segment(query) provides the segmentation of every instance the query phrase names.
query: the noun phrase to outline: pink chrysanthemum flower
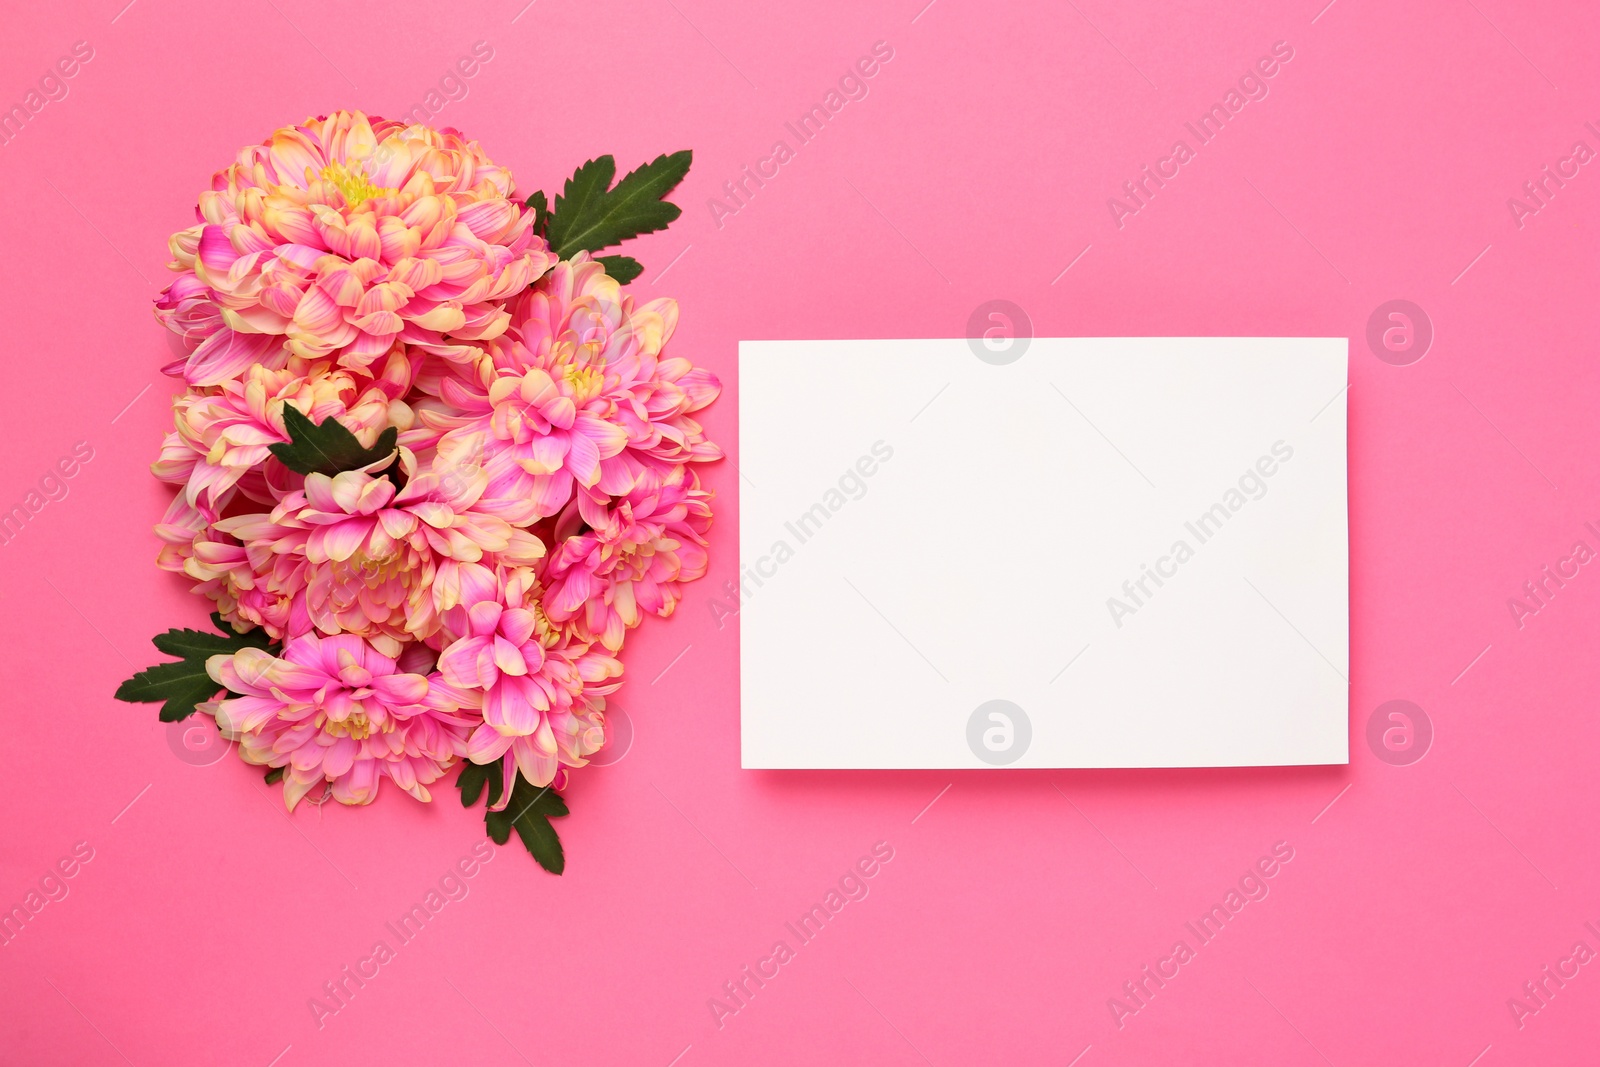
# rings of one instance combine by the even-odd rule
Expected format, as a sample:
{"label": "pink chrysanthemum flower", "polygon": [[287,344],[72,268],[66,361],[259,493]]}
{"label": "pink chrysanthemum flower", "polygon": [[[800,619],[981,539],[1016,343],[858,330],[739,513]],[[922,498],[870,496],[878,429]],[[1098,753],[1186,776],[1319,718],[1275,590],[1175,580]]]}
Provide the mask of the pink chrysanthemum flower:
{"label": "pink chrysanthemum flower", "polygon": [[277,369],[301,360],[332,359],[345,368],[361,371],[400,341],[466,359],[509,325],[505,301],[528,286],[556,261],[543,240],[532,232],[532,215],[512,198],[512,175],[455,132],[341,111],[276,131],[264,144],[245,148],[198,199],[199,224],[173,236],[170,244],[179,278],[157,299],[156,316],[194,349],[166,369],[195,386],[218,385],[256,363]]}
{"label": "pink chrysanthemum flower", "polygon": [[255,647],[211,657],[206,667],[214,682],[239,695],[199,706],[215,716],[225,738],[238,742],[241,755],[249,763],[284,768],[284,798],[290,810],[320,782],[342,804],[367,804],[374,799],[385,777],[420,801],[430,800],[428,788],[465,749],[465,741],[476,717],[430,699],[429,677],[400,671],[398,663],[351,634],[323,638],[312,633],[289,641],[280,657]]}
{"label": "pink chrysanthemum flower", "polygon": [[178,495],[156,532],[165,545],[158,556],[158,566],[197,580],[191,590],[212,599],[222,617],[241,633],[260,626],[274,639],[297,636],[311,629],[306,595],[305,560],[301,555],[251,551],[234,537],[216,530],[213,519]]}
{"label": "pink chrysanthemum flower", "polygon": [[[711,524],[710,494],[699,488],[697,476],[676,465],[665,478],[648,469],[628,494],[605,509],[581,495],[556,525],[557,550],[548,561],[543,575],[547,588],[543,601],[551,619],[559,624],[576,619],[609,649],[619,651],[626,631],[638,625],[646,613],[665,617],[672,613],[682,594],[678,584],[703,577],[708,565],[705,535]],[[580,518],[591,527],[587,532],[563,537],[566,528],[575,527]]]}
{"label": "pink chrysanthemum flower", "polygon": [[325,634],[350,633],[366,637],[387,654],[397,654],[402,642],[430,637],[439,625],[438,612],[455,602],[442,596],[456,584],[448,572],[453,564],[475,563],[486,557],[527,565],[543,557],[544,545],[534,534],[472,508],[488,481],[482,471],[457,469],[416,471],[414,458],[403,455],[404,489],[389,477],[360,470],[306,476],[303,489],[288,492],[270,514],[242,515],[217,521],[215,529],[239,539],[246,546],[251,564],[260,569],[273,556],[303,557],[307,608],[312,623]]}
{"label": "pink chrysanthemum flower", "polygon": [[455,638],[439,655],[438,669],[443,681],[463,692],[480,692],[483,721],[470,736],[466,755],[475,763],[488,764],[510,755],[504,773],[510,778],[513,765],[532,785],[550,786],[560,767],[581,767],[604,743],[603,697],[618,688],[623,665],[614,657],[552,624],[538,601],[538,586],[531,568],[513,568],[464,590],[463,604],[446,613],[445,632]]}
{"label": "pink chrysanthemum flower", "polygon": [[442,454],[465,448],[482,453],[491,483],[479,507],[519,523],[558,514],[578,490],[597,500],[628,493],[645,470],[720,458],[722,453],[690,415],[714,400],[721,388],[715,376],[685,360],[660,355],[677,322],[677,303],[663,298],[636,308],[598,263],[583,254],[558,264],[536,287],[512,302],[513,327],[476,366],[419,378],[418,387],[437,396],[416,402],[418,422],[402,440],[419,448],[436,445]]}
{"label": "pink chrysanthemum flower", "polygon": [[[699,422],[688,416],[714,402],[721,390],[717,376],[683,358],[663,354],[676,328],[680,311],[675,300],[661,297],[638,306],[585,252],[560,264],[536,286],[512,300],[513,338],[538,358],[536,364],[567,374],[574,368],[605,369],[603,391],[617,403],[613,419],[628,432],[627,457],[671,463],[711,461],[722,457],[722,450],[707,439]],[[604,465],[600,491],[620,495],[628,466],[621,462]]]}
{"label": "pink chrysanthemum flower", "polygon": [[[282,410],[289,403],[317,424],[334,417],[369,448],[383,429],[392,424],[410,425],[411,413],[401,399],[410,375],[404,355],[392,353],[386,373],[372,382],[358,384],[350,373],[319,366],[309,377],[285,369],[273,370],[257,365],[216,389],[181,393],[174,401],[176,430],[167,435],[160,458],[151,468],[158,478],[183,487],[187,501],[219,510],[225,506],[233,488],[253,472],[261,474],[271,445],[289,441]],[[246,494],[262,503],[275,502],[263,493],[266,485],[258,478],[244,484]]]}

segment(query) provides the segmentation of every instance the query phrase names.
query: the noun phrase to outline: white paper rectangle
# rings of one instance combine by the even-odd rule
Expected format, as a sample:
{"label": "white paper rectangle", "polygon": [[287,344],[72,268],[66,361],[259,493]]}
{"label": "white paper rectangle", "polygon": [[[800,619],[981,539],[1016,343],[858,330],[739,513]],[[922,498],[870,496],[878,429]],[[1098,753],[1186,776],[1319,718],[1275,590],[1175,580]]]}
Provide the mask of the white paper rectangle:
{"label": "white paper rectangle", "polygon": [[746,768],[1155,767],[1347,763],[1348,572],[1344,339],[1224,338],[1037,338],[1011,363],[985,361],[966,339],[741,343],[739,364],[742,762]]}

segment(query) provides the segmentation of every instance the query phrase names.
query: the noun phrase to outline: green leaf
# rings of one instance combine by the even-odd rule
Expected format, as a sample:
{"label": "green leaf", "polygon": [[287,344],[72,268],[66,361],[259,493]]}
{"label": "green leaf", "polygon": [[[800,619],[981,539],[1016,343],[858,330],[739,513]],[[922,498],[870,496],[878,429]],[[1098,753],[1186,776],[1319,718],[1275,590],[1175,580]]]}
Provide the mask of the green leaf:
{"label": "green leaf", "polygon": [[526,202],[527,206],[532,207],[535,213],[535,220],[532,228],[535,233],[541,237],[547,236],[550,213],[546,195],[541,189],[530,196]]}
{"label": "green leaf", "polygon": [[462,765],[456,784],[461,793],[463,807],[471,807],[476,804],[482,793],[487,780],[488,766],[465,761]]}
{"label": "green leaf", "polygon": [[681,209],[664,199],[688,172],[693,154],[686,150],[659,157],[624,176],[613,189],[610,185],[615,175],[615,158],[607,154],[584,164],[567,180],[548,221],[548,240],[554,252],[564,260],[581,251],[597,251],[644,233],[663,229],[681,215]]}
{"label": "green leaf", "polygon": [[499,761],[486,765],[480,765],[469,762],[464,762],[456,783],[461,792],[463,807],[473,807],[483,794],[484,786],[488,785],[489,803],[491,807],[498,804],[503,791],[502,765]]}
{"label": "green leaf", "polygon": [[597,256],[597,261],[603,265],[606,272],[620,284],[626,285],[636,278],[644,269],[642,264],[631,257],[622,255]]}
{"label": "green leaf", "polygon": [[[588,226],[592,220],[602,214],[601,205],[615,175],[615,161],[612,155],[603,155],[580,166],[564,184],[563,192],[557,195],[548,228],[548,239],[553,251],[563,258],[586,248],[577,232]],[[592,251],[606,245],[602,243],[586,249]]]}
{"label": "green leaf", "polygon": [[210,678],[205,665],[210,656],[233,653],[245,647],[272,648],[272,642],[266,633],[259,629],[244,633],[215,634],[191,629],[172,629],[153,638],[153,643],[161,652],[180,658],[175,662],[158,664],[136,674],[122,683],[115,693],[115,699],[135,703],[164,703],[159,717],[162,722],[180,721],[194,712],[196,705],[212,699],[223,687]]}
{"label": "green leaf", "polygon": [[509,804],[504,811],[490,811],[486,813],[486,826],[490,837],[498,844],[507,844],[512,828],[516,830],[524,846],[540,865],[552,873],[561,875],[565,864],[564,851],[550,818],[568,816],[569,810],[561,796],[550,787],[534,787],[519,774],[515,779]]}
{"label": "green leaf", "polygon": [[159,717],[163,723],[182,720],[194,712],[197,704],[210,700],[223,688],[206,674],[204,661],[185,660],[180,662],[159,664],[138,673],[121,684],[115,694],[115,698],[127,702],[164,702]]}
{"label": "green leaf", "polygon": [[318,425],[291,405],[285,404],[283,410],[285,428],[291,438],[290,442],[272,444],[269,449],[287,468],[302,474],[319,473],[329,475],[364,467],[396,453],[397,428],[391,426],[383,431],[372,448],[363,448],[356,436],[331,416]]}
{"label": "green leaf", "polygon": [[264,776],[264,780],[266,784],[275,784],[283,778],[286,768],[282,766],[269,769]]}
{"label": "green leaf", "polygon": [[244,634],[223,635],[188,629],[172,629],[154,637],[152,642],[158,650],[168,655],[186,659],[198,657],[202,662],[211,655],[231,653],[243,647],[266,648],[271,641],[264,631],[254,630]]}

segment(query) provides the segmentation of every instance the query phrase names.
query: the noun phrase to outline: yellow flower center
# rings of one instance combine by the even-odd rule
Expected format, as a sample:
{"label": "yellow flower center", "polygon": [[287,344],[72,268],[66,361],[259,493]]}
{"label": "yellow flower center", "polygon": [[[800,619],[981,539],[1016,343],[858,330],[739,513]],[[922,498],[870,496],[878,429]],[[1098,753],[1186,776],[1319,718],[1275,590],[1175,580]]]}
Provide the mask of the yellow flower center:
{"label": "yellow flower center", "polygon": [[324,714],[319,713],[317,725],[326,733],[338,737],[347,737],[357,740],[364,740],[371,735],[371,723],[363,712],[357,711],[345,720],[331,720]]}
{"label": "yellow flower center", "polygon": [[600,393],[604,382],[604,375],[597,369],[579,364],[571,364],[565,369],[563,377],[574,392],[574,400],[582,404]]}
{"label": "yellow flower center", "polygon": [[320,179],[338,188],[343,196],[348,207],[355,208],[372,198],[393,195],[397,190],[373,185],[358,163],[351,167],[338,163],[331,163],[320,172]]}
{"label": "yellow flower center", "polygon": [[547,615],[541,603],[534,601],[531,610],[535,617],[535,637],[542,646],[548,648],[559,640],[559,633]]}
{"label": "yellow flower center", "polygon": [[374,587],[389,581],[400,575],[402,568],[398,551],[385,556],[373,556],[363,551],[357,551],[343,565],[344,572],[369,587]]}

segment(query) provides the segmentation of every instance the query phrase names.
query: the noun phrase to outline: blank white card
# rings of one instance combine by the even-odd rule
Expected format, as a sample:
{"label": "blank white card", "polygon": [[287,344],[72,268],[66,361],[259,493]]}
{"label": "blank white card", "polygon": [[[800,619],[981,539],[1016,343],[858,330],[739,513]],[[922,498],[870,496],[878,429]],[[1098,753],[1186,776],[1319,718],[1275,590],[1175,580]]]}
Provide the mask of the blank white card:
{"label": "blank white card", "polygon": [[739,353],[741,727],[745,768],[1177,767],[1347,763],[1348,575],[1345,400],[1347,340],[1316,338],[1040,338],[997,355],[964,339],[742,342]]}

